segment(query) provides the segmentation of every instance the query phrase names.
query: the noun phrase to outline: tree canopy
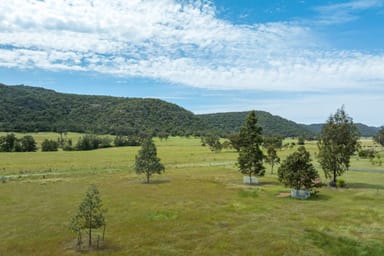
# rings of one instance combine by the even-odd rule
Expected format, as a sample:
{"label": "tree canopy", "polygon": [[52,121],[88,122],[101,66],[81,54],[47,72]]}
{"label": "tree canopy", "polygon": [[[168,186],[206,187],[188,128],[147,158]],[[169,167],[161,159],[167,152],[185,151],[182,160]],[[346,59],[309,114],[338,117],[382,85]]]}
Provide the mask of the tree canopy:
{"label": "tree canopy", "polygon": [[278,170],[278,177],[280,182],[282,182],[285,186],[293,188],[299,190],[303,188],[308,189],[314,186],[314,181],[319,177],[318,173],[312,164],[310,157],[310,153],[306,150],[304,146],[300,146],[297,151],[288,156],[282,163]]}
{"label": "tree canopy", "polygon": [[21,132],[32,132],[41,131],[64,132],[69,131],[96,134],[130,135],[151,134],[155,136],[162,134],[175,136],[180,135],[193,135],[205,128],[201,120],[192,113],[174,104],[157,99],[126,98],[118,97],[65,94],[41,88],[22,86],[8,86],[0,84],[0,131]]}
{"label": "tree canopy", "polygon": [[265,169],[263,165],[263,153],[260,147],[261,147],[263,140],[261,135],[262,131],[261,127],[257,126],[257,120],[255,111],[251,111],[247,117],[245,124],[241,127],[239,136],[240,142],[240,149],[239,153],[238,162],[239,169],[241,173],[249,176],[251,181],[252,175],[263,176],[265,172]]}
{"label": "tree canopy", "polygon": [[336,178],[349,169],[351,155],[359,148],[358,138],[359,140],[359,134],[357,129],[353,122],[352,118],[348,116],[343,107],[338,109],[334,115],[331,115],[322,129],[318,143],[319,155],[318,153],[319,162],[327,178],[333,177],[332,185],[336,186]]}
{"label": "tree canopy", "polygon": [[135,161],[135,169],[137,174],[145,174],[147,183],[151,182],[150,181],[150,178],[154,173],[161,174],[165,169],[162,163],[161,165],[160,159],[157,156],[157,150],[152,138],[148,138],[144,140],[144,141],[141,148],[136,156]]}
{"label": "tree canopy", "polygon": [[267,150],[267,155],[265,157],[265,161],[269,164],[271,165],[271,174],[273,174],[273,169],[276,164],[280,163],[280,158],[279,158],[275,149],[273,146],[269,146]]}
{"label": "tree canopy", "polygon": [[71,226],[70,226],[73,231],[78,233],[78,245],[81,245],[81,232],[83,229],[88,230],[88,246],[91,247],[92,245],[92,229],[97,229],[106,225],[105,218],[104,214],[106,210],[103,207],[99,191],[95,185],[91,185],[88,189],[84,198],[80,205],[77,213],[71,220]]}

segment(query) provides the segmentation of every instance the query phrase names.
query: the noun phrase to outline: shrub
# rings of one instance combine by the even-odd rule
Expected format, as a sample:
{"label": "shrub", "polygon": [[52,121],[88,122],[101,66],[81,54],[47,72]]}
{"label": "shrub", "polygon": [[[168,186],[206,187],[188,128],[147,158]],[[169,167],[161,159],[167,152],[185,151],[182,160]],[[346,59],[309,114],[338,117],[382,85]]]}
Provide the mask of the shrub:
{"label": "shrub", "polygon": [[53,140],[45,139],[42,143],[42,150],[43,152],[52,151],[58,151],[58,147],[59,145],[57,141]]}
{"label": "shrub", "polygon": [[358,152],[358,156],[361,158],[366,158],[364,159],[368,158],[370,159],[374,158],[376,153],[374,149],[363,149]]}
{"label": "shrub", "polygon": [[346,183],[345,185],[345,180],[341,179],[338,179],[337,182],[337,187],[341,187],[341,188],[345,187]]}

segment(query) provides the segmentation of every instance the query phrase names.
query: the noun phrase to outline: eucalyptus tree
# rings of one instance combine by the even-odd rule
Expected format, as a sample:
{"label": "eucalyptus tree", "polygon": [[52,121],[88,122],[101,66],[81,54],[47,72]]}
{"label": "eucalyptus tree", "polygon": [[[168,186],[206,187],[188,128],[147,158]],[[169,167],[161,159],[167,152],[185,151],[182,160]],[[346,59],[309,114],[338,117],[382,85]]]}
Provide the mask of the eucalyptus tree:
{"label": "eucalyptus tree", "polygon": [[337,175],[338,177],[350,168],[350,158],[359,147],[358,138],[359,140],[359,133],[357,128],[353,122],[352,118],[348,116],[343,107],[338,109],[335,114],[330,116],[321,131],[318,143],[319,154],[318,155],[319,162],[325,174],[326,178],[329,178],[333,176],[332,186],[336,186]]}

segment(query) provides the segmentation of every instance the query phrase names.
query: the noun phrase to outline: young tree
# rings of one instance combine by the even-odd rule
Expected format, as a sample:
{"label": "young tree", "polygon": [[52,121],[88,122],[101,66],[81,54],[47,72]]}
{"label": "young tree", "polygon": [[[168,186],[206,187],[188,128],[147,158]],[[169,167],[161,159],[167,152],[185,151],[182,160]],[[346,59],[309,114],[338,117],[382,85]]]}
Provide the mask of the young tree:
{"label": "young tree", "polygon": [[349,169],[350,163],[350,156],[358,149],[359,145],[358,141],[359,135],[357,128],[354,124],[351,117],[348,116],[343,107],[337,110],[335,114],[330,116],[326,123],[323,127],[320,136],[318,144],[319,154],[318,153],[319,162],[325,174],[326,178],[333,176],[332,186],[336,186],[336,182],[337,176],[340,176],[344,172]]}
{"label": "young tree", "polygon": [[269,164],[271,165],[271,174],[273,174],[273,171],[274,165],[280,163],[280,158],[278,156],[276,151],[273,146],[270,146],[267,151],[267,156],[265,157],[265,161]]}
{"label": "young tree", "polygon": [[221,151],[223,146],[220,142],[220,137],[217,135],[210,134],[202,139],[202,140],[204,144],[208,144],[209,147],[212,152],[219,152]]}
{"label": "young tree", "polygon": [[143,141],[142,148],[141,148],[136,156],[135,161],[135,169],[137,174],[143,174],[143,172],[146,176],[147,183],[151,182],[150,181],[150,176],[155,173],[161,174],[165,169],[163,165],[161,164],[160,160],[157,156],[157,150],[155,145],[152,139],[148,138]]}
{"label": "young tree", "polygon": [[257,122],[256,115],[255,111],[251,111],[246,120],[244,126],[241,127],[239,136],[240,140],[240,148],[238,160],[238,165],[241,173],[249,176],[250,182],[252,175],[263,176],[265,172],[265,169],[263,165],[263,153],[260,147],[262,144],[263,140],[261,135],[262,129],[261,127],[257,126]]}
{"label": "young tree", "polygon": [[307,152],[304,146],[300,146],[297,151],[288,156],[282,163],[278,170],[278,175],[279,181],[283,183],[285,186],[293,188],[297,190],[304,188],[309,189],[314,186],[314,180],[319,177],[318,173],[312,164],[311,161],[309,152]]}
{"label": "young tree", "polygon": [[71,218],[71,223],[70,228],[74,231],[78,232],[78,244],[82,244],[81,243],[81,230],[85,229],[88,230],[88,246],[91,247],[92,245],[92,229],[97,229],[106,225],[105,220],[104,214],[106,210],[102,207],[102,202],[99,195],[100,193],[95,185],[91,185],[87,190],[86,195],[84,199],[81,203],[79,207],[78,214]]}

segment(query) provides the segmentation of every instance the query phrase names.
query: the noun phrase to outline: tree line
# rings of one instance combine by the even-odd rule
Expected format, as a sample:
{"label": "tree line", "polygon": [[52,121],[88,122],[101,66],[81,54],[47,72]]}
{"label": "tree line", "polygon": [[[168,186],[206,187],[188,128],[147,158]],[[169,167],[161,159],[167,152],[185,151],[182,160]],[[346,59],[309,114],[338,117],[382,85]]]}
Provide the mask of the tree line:
{"label": "tree line", "polygon": [[[60,148],[64,151],[81,151],[112,147],[131,146],[140,146],[147,136],[140,137],[136,136],[127,136],[117,135],[112,140],[111,136],[101,136],[93,134],[84,134],[78,139],[77,143],[73,143],[71,139],[64,137],[61,134],[56,140],[52,139],[44,139],[41,145],[41,151],[45,152],[50,151],[58,151]],[[38,150],[37,143],[33,136],[29,135],[26,135],[18,139],[14,133],[10,133],[0,137],[0,152],[35,152]]]}

